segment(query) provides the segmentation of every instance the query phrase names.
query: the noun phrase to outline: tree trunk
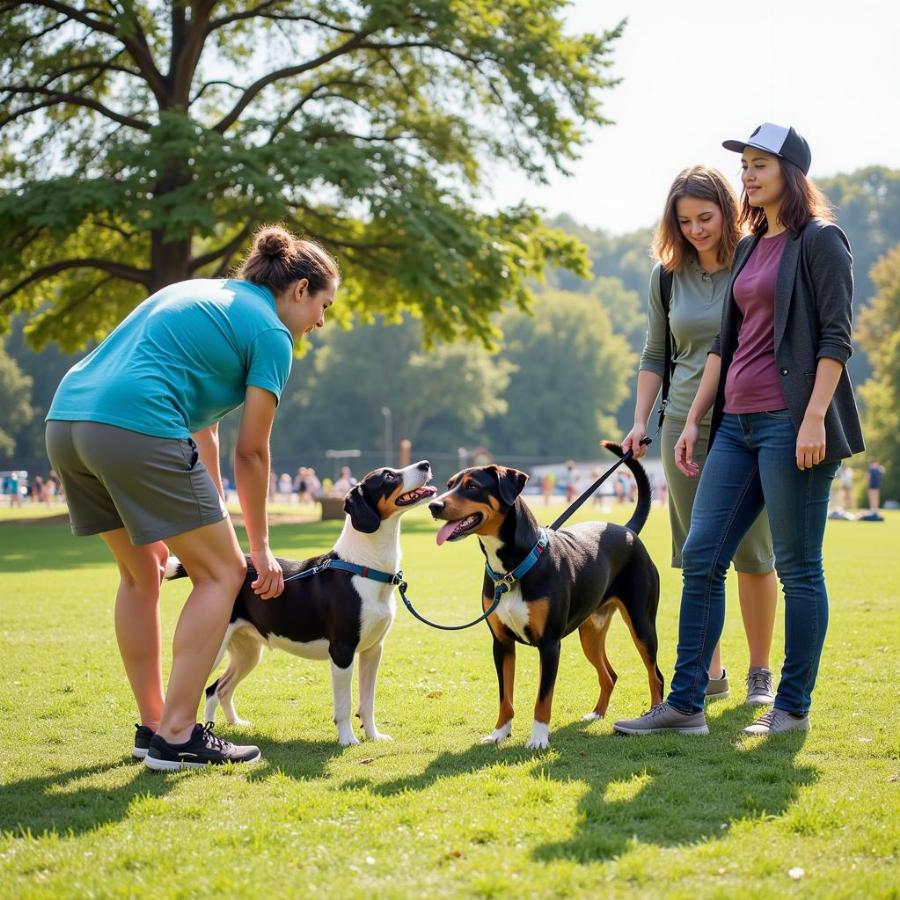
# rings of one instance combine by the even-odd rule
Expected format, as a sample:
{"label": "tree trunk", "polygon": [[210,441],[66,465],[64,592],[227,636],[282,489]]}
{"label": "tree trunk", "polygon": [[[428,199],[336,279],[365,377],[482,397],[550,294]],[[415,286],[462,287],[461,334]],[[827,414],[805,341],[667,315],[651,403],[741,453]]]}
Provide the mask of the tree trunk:
{"label": "tree trunk", "polygon": [[191,257],[191,236],[166,241],[162,230],[156,229],[151,234],[151,268],[148,288],[150,293],[154,293],[163,287],[174,282],[185,280],[189,279],[189,264]]}

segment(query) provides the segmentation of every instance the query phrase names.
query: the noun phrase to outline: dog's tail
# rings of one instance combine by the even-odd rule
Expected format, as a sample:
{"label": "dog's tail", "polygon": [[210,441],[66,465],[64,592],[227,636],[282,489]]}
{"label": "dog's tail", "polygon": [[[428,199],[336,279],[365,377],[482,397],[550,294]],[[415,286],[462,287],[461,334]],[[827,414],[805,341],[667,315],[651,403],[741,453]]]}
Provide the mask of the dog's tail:
{"label": "dog's tail", "polygon": [[[638,534],[647,520],[651,508],[652,490],[649,479],[645,470],[641,464],[633,458],[629,458],[624,462],[634,476],[638,490],[637,506],[631,519],[626,523],[626,527]],[[603,441],[603,446],[611,452],[621,458],[624,454],[620,445],[610,441]]]}
{"label": "dog's tail", "polygon": [[166,566],[165,575],[165,580],[172,580],[185,577],[189,577],[187,571],[177,557],[173,556],[169,556]]}

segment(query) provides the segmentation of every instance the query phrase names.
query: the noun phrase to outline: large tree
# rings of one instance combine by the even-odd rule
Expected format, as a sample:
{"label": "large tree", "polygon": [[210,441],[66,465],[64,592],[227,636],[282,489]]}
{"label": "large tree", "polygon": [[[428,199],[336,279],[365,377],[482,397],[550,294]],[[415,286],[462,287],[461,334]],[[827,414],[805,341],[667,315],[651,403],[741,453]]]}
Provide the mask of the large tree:
{"label": "large tree", "polygon": [[410,310],[424,319],[426,338],[461,335],[491,342],[490,316],[508,301],[527,308],[530,282],[549,264],[584,269],[579,242],[542,224],[536,211],[524,205],[493,214],[480,212],[474,201],[500,166],[513,167],[540,181],[548,167],[562,169],[577,153],[590,123],[603,123],[599,99],[611,46],[621,27],[599,35],[570,35],[564,29],[565,0],[200,0],[194,2],[7,0],[0,2],[0,327],[18,310],[33,314],[29,337],[38,347],[50,339],[69,349],[101,336],[147,293],[174,280],[227,273],[259,223],[278,219],[336,250],[347,274],[344,299],[370,313]]}

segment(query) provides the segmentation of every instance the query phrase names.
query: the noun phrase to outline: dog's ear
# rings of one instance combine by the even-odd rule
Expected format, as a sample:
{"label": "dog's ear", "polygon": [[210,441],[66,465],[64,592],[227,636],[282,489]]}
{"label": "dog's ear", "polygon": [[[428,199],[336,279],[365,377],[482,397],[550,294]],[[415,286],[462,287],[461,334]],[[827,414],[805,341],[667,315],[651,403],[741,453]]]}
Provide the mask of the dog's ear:
{"label": "dog's ear", "polygon": [[508,506],[512,506],[524,487],[528,479],[528,474],[512,468],[503,468],[494,466],[498,482],[499,495],[502,502]]}
{"label": "dog's ear", "polygon": [[371,534],[377,531],[381,522],[378,512],[370,503],[364,493],[362,484],[357,484],[347,493],[344,504],[344,510],[350,517],[353,528],[362,533]]}

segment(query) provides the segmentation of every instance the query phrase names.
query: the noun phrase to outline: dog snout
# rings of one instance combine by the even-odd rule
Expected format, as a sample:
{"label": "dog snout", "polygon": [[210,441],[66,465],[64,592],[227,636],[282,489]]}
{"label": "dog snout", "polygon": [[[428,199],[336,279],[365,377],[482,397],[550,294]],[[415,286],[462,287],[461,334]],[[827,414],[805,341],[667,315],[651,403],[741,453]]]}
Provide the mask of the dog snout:
{"label": "dog snout", "polygon": [[446,505],[443,500],[438,499],[429,503],[428,507],[433,517],[436,518],[442,513]]}
{"label": "dog snout", "polygon": [[425,460],[421,460],[416,464],[416,468],[421,471],[426,472],[430,471],[431,467],[429,461]]}

